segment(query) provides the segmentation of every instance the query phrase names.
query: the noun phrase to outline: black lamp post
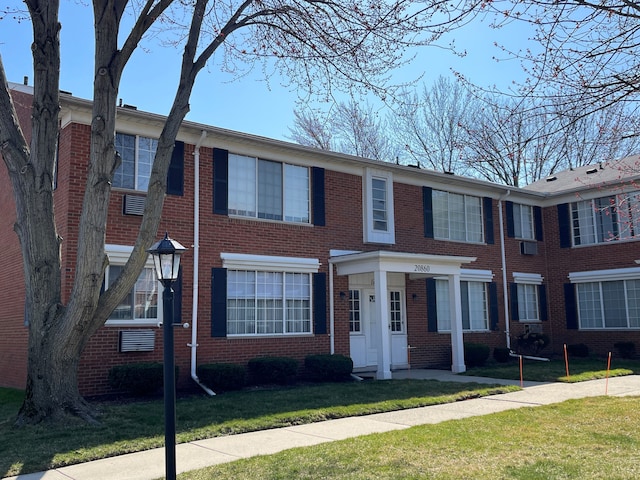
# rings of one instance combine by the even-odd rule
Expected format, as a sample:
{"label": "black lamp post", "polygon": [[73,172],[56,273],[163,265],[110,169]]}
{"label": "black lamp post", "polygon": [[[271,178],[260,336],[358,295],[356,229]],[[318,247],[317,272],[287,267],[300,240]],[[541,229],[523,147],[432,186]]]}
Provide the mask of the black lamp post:
{"label": "black lamp post", "polygon": [[148,251],[153,257],[154,265],[158,280],[163,284],[163,321],[164,343],[164,393],[165,437],[165,467],[167,480],[176,480],[176,390],[173,325],[174,313],[173,314],[174,294],[172,284],[178,277],[180,262],[180,256],[187,249],[179,243],[170,239],[166,233],[164,238],[153,245]]}

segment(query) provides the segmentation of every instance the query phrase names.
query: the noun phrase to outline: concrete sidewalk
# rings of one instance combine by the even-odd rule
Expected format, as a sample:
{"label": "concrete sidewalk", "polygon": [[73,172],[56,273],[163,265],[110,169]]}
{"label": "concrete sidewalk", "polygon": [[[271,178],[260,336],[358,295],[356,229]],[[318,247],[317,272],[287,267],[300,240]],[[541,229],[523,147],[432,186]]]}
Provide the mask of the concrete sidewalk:
{"label": "concrete sidewalk", "polygon": [[[409,428],[417,425],[430,424],[524,407],[532,407],[556,403],[571,399],[605,395],[614,396],[640,395],[640,376],[633,375],[571,384],[525,382],[524,389],[520,391],[446,404],[372,415],[340,419],[310,424],[214,438],[177,445],[177,472],[181,473],[213,465],[259,455],[265,455],[296,447],[309,446],[369,434]],[[9,477],[5,480],[150,480],[164,477],[164,448],[151,450],[60,468],[48,471]],[[394,378],[432,379],[446,381],[470,382],[519,385],[518,381],[512,381],[455,375],[449,372],[433,370],[412,370],[394,373]]]}

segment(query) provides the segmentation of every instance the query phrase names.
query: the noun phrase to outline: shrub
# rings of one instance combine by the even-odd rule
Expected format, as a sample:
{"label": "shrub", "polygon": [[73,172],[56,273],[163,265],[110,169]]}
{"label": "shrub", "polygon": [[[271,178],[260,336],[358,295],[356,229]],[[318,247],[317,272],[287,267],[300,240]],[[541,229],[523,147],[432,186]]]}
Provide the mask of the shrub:
{"label": "shrub", "polygon": [[259,357],[251,359],[248,363],[248,368],[253,382],[259,384],[274,384],[285,385],[293,382],[297,373],[298,361],[292,358],[284,357],[268,357]]}
{"label": "shrub", "polygon": [[529,332],[521,334],[517,338],[518,350],[526,354],[536,354],[545,348],[549,344],[550,340],[548,336],[544,334],[536,332]]}
{"label": "shrub", "polygon": [[626,359],[630,359],[635,357],[635,346],[634,342],[628,341],[614,342],[614,346],[621,357]]}
{"label": "shrub", "polygon": [[510,355],[510,349],[505,347],[495,347],[493,353],[493,357],[497,362],[501,363],[505,363],[509,361],[512,357]]}
{"label": "shrub", "polygon": [[[114,390],[121,392],[126,392],[137,396],[150,395],[156,393],[163,385],[163,364],[154,362],[155,363],[137,363],[115,366],[110,369],[108,378],[109,384]],[[178,368],[176,365],[176,379],[178,375]]]}
{"label": "shrub", "polygon": [[321,355],[310,355],[305,358],[305,367],[311,378],[320,381],[341,381],[348,380],[353,369],[353,362],[350,357],[336,354],[333,355],[327,354]]}
{"label": "shrub", "polygon": [[229,391],[242,389],[246,384],[246,369],[240,365],[224,363],[214,363],[212,364],[204,364],[197,367],[197,374],[200,380],[206,385],[215,391]]}
{"label": "shrub", "polygon": [[490,354],[490,350],[489,346],[483,344],[469,343],[464,342],[464,350],[465,362],[468,367],[480,366],[484,365]]}
{"label": "shrub", "polygon": [[581,343],[579,344],[575,344],[567,345],[567,351],[568,355],[576,357],[589,357],[589,347],[585,344]]}

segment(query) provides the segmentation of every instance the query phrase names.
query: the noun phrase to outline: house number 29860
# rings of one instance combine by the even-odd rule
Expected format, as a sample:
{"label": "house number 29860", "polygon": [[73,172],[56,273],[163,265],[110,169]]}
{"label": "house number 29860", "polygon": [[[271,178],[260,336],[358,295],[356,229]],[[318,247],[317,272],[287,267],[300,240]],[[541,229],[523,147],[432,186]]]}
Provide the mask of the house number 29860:
{"label": "house number 29860", "polygon": [[418,264],[414,265],[414,271],[417,272],[422,273],[426,273],[430,272],[430,265],[429,265]]}

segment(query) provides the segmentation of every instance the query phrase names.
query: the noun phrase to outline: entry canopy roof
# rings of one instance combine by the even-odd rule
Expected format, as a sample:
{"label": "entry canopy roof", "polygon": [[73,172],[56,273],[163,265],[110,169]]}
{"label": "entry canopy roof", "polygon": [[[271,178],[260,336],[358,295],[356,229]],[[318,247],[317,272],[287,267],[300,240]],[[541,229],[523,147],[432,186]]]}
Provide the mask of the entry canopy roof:
{"label": "entry canopy roof", "polygon": [[415,278],[460,274],[461,264],[467,264],[475,261],[477,257],[420,254],[384,251],[358,252],[332,252],[330,262],[336,265],[338,275],[346,275],[366,273],[378,271],[406,273],[410,274]]}

